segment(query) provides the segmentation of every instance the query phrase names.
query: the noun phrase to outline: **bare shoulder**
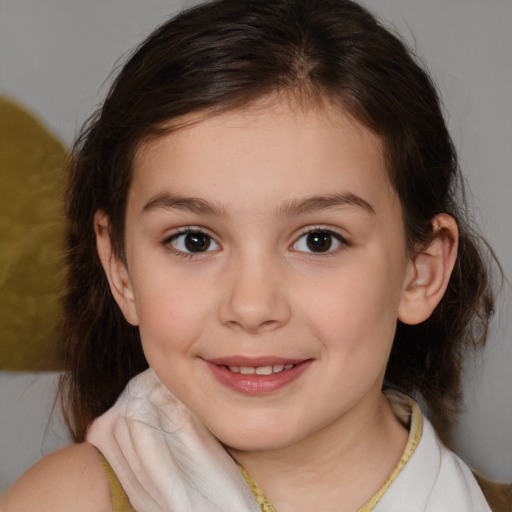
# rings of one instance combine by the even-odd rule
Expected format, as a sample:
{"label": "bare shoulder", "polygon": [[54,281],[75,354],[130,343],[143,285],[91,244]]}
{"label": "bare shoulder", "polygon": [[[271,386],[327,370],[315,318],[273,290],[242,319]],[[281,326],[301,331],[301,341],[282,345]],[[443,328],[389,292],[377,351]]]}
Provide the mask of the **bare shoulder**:
{"label": "bare shoulder", "polygon": [[97,451],[93,446],[87,443],[83,443],[66,447],[47,456],[30,468],[7,492],[0,501],[0,512],[25,512],[29,510],[36,512],[56,512],[72,510],[76,512],[112,512],[112,506],[109,488]]}

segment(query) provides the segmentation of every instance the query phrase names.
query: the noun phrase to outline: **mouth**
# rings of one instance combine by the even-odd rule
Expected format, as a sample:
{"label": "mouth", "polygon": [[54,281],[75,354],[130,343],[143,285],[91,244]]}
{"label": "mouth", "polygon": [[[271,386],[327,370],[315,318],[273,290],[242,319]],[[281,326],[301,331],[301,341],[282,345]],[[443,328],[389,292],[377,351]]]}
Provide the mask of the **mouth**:
{"label": "mouth", "polygon": [[241,357],[205,360],[213,374],[219,382],[240,393],[248,395],[260,395],[274,392],[281,389],[297,379],[312,363],[312,359],[299,360],[295,359],[286,359],[270,357],[253,359]]}

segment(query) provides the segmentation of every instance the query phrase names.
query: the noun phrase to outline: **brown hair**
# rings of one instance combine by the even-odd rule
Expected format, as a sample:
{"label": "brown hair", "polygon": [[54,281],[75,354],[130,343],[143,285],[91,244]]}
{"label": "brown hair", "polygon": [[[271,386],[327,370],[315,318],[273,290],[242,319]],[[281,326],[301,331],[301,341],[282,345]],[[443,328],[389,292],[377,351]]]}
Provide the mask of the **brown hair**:
{"label": "brown hair", "polygon": [[83,440],[89,423],[111,406],[129,379],[147,367],[137,330],[126,322],[113,298],[96,252],[93,218],[96,211],[102,208],[110,218],[115,252],[124,258],[124,219],[134,153],[142,140],[165,133],[168,121],[192,112],[216,113],[236,108],[273,93],[285,91],[303,99],[333,101],[384,140],[391,181],[402,203],[408,247],[430,241],[432,217],[442,212],[452,215],[459,225],[460,239],[457,263],[444,298],[428,320],[418,325],[398,325],[386,376],[387,383],[422,396],[439,426],[459,404],[461,364],[468,346],[484,343],[493,306],[493,296],[488,270],[478,239],[466,225],[457,157],[444,121],[436,88],[401,40],[381,26],[369,12],[350,0],[217,0],[186,11],[162,25],[137,49],[116,78],[101,109],[89,121],[75,145],[70,170],[67,204],[69,224],[69,275],[66,299],[67,371],[62,381],[69,425],[76,440]]}

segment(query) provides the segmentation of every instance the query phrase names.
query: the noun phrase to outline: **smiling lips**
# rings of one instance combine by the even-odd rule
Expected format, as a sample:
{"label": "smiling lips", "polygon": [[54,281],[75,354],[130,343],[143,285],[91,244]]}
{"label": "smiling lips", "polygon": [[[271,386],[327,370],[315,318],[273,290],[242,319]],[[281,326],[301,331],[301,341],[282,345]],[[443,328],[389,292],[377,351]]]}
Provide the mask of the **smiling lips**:
{"label": "smiling lips", "polygon": [[279,390],[296,379],[309,367],[312,360],[286,360],[275,358],[252,360],[245,358],[231,358],[227,359],[218,359],[205,361],[219,382],[240,393],[248,395],[260,395],[270,393]]}

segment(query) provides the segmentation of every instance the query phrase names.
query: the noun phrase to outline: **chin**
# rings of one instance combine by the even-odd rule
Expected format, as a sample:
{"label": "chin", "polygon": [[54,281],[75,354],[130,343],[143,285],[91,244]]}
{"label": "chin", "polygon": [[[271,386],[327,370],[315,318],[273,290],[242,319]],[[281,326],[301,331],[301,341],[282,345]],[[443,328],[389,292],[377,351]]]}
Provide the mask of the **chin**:
{"label": "chin", "polygon": [[[219,435],[216,435],[217,439],[229,450],[248,452],[260,452],[276,450],[287,447],[296,441],[290,434],[290,430],[281,431],[275,428],[266,427],[255,430],[249,429],[237,431],[236,433],[229,433],[223,432]],[[281,428],[286,427],[284,424]]]}
{"label": "chin", "polygon": [[238,452],[247,452],[251,453],[260,452],[266,452],[278,450],[285,447],[283,444],[279,443],[270,442],[270,443],[266,440],[255,440],[253,439],[248,442],[245,440],[235,440],[231,443],[222,443],[225,448],[229,451]]}

